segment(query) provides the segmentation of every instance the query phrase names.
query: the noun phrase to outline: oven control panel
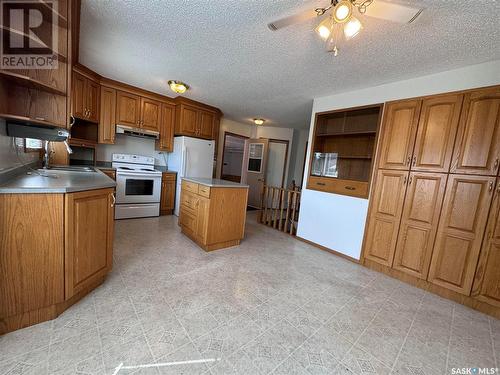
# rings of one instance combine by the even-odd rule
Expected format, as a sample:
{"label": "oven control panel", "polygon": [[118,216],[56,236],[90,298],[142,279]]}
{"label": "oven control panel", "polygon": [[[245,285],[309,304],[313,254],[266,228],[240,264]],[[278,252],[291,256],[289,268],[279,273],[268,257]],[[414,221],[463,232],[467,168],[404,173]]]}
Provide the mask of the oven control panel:
{"label": "oven control panel", "polygon": [[155,158],[153,157],[139,155],[129,154],[113,154],[112,159],[113,162],[131,163],[138,164],[143,164],[154,165],[155,161]]}

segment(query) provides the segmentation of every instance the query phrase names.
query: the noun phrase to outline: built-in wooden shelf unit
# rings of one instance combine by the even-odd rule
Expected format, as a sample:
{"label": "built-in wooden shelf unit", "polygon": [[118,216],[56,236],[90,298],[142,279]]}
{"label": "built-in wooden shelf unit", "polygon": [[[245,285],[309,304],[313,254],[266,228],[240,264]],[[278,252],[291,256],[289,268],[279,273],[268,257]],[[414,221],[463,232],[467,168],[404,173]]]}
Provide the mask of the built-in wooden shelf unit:
{"label": "built-in wooden shelf unit", "polygon": [[310,189],[364,198],[368,197],[376,141],[382,109],[382,104],[341,110],[317,113],[315,123],[307,189]]}

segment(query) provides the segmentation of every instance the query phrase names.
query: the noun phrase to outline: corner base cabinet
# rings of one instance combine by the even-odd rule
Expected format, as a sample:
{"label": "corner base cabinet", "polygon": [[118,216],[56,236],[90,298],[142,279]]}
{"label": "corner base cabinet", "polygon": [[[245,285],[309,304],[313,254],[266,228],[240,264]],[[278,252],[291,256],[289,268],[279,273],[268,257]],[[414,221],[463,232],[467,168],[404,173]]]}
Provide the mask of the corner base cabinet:
{"label": "corner base cabinet", "polygon": [[248,191],[248,187],[219,187],[209,186],[188,181],[183,181],[181,191],[181,203],[179,217],[179,224],[183,233],[189,237],[206,251],[238,245],[244,236]]}
{"label": "corner base cabinet", "polygon": [[112,256],[114,216],[113,199],[114,188],[108,188],[81,192],[62,194],[0,194],[0,289],[0,335],[12,331],[55,318],[65,310],[103,282],[112,265]]}

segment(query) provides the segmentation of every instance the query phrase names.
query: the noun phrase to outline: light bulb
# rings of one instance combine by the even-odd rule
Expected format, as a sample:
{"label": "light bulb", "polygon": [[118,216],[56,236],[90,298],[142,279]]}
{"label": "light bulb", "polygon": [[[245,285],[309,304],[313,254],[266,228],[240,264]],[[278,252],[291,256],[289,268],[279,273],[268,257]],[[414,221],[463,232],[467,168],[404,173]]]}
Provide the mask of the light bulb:
{"label": "light bulb", "polygon": [[261,124],[262,126],[265,121],[264,119],[256,118],[254,119],[253,120],[255,124],[256,125],[260,126]]}
{"label": "light bulb", "polygon": [[362,28],[362,24],[361,23],[357,18],[353,17],[345,24],[344,29],[344,34],[346,38],[346,39],[350,39],[354,37],[359,33]]}
{"label": "light bulb", "polygon": [[352,12],[352,5],[350,1],[348,0],[343,0],[338,3],[335,7],[333,13],[333,17],[336,23],[343,23],[347,21],[351,16]]}
{"label": "light bulb", "polygon": [[326,41],[329,37],[331,33],[332,26],[332,22],[331,18],[327,18],[320,23],[315,30],[320,37],[324,40]]}

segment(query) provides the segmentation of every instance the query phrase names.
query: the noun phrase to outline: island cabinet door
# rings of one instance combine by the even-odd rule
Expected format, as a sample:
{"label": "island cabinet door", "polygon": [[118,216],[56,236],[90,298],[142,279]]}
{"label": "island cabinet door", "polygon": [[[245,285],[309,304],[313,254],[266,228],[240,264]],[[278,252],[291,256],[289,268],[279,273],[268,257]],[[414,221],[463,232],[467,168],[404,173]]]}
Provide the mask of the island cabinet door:
{"label": "island cabinet door", "polygon": [[470,295],[473,279],[477,264],[494,189],[495,178],[491,177],[464,175],[449,175],[446,191],[431,263],[428,280],[437,285],[465,295]]}
{"label": "island cabinet door", "polygon": [[379,170],[377,175],[376,184],[367,231],[367,236],[365,245],[364,256],[367,259],[388,266],[392,266],[402,211],[408,175],[407,171]]}
{"label": "island cabinet door", "polygon": [[380,155],[379,168],[403,170],[409,170],[412,158],[413,151],[421,104],[421,100],[405,100],[386,104],[384,111],[382,141]]}
{"label": "island cabinet door", "polygon": [[479,299],[492,305],[500,307],[500,179],[497,179],[497,184],[495,196],[490,211],[486,232],[486,236],[483,242],[479,263],[477,268],[474,286],[473,293]]}
{"label": "island cabinet door", "polygon": [[424,173],[412,172],[408,180],[408,185],[394,259],[393,268],[422,279],[427,279],[428,271],[430,262],[445,190],[447,174],[433,173]]}
{"label": "island cabinet door", "polygon": [[65,203],[65,295],[67,300],[87,287],[95,287],[112,268],[112,256],[114,225],[114,204],[113,189],[101,189],[95,190],[66,194]]}
{"label": "island cabinet door", "polygon": [[499,170],[500,158],[500,88],[493,88],[474,91],[465,95],[458,133],[456,141],[451,169],[452,173],[461,173],[496,176]]}

